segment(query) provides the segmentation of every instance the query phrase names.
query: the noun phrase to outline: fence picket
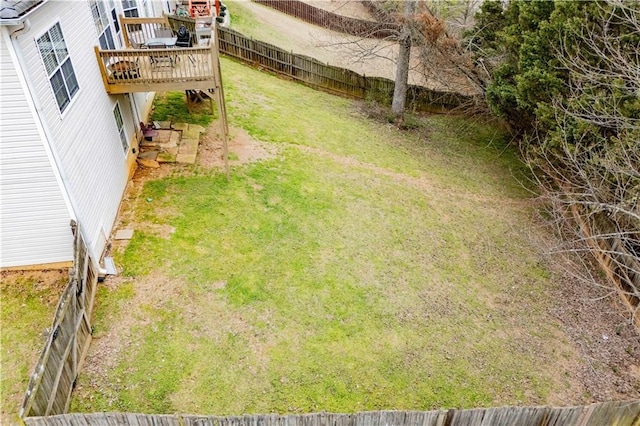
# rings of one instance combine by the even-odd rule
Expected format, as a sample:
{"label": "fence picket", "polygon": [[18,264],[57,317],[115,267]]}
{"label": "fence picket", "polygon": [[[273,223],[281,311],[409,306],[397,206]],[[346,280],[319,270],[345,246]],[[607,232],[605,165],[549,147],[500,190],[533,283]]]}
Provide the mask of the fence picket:
{"label": "fence picket", "polygon": [[[268,43],[246,37],[237,31],[228,28],[218,27],[218,35],[220,42],[220,52],[253,65],[258,66],[305,83],[315,88],[325,90],[332,93],[359,99],[369,98],[384,102],[392,99],[394,84],[392,80],[379,77],[367,77],[348,69],[325,64],[311,57],[286,51]],[[419,86],[409,86],[409,93],[411,97],[409,103],[411,108],[432,110],[434,107],[446,110],[454,109],[468,102],[473,101],[474,97],[451,92],[442,92]]]}
{"label": "fence picket", "polygon": [[215,416],[177,415],[153,415],[122,413],[69,414],[44,417],[30,417],[25,419],[26,426],[88,426],[92,425],[107,426],[116,424],[124,426],[160,425],[175,426],[181,425],[218,426],[400,426],[509,426],[513,425],[530,426],[574,426],[601,425],[636,426],[640,420],[640,399],[630,401],[614,401],[574,407],[506,407],[425,411],[383,411],[342,414],[334,413],[318,413],[294,415],[282,415],[274,414],[219,417]]}

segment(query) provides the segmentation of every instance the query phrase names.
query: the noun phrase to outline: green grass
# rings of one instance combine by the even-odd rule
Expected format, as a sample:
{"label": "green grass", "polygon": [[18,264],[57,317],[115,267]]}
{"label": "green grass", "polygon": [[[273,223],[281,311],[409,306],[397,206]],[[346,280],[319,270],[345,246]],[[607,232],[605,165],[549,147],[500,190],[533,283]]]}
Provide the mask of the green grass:
{"label": "green grass", "polygon": [[1,357],[0,361],[1,377],[1,388],[0,397],[2,412],[0,419],[2,424],[13,424],[17,421],[19,409],[25,394],[30,375],[45,343],[44,332],[51,324],[59,296],[67,282],[66,275],[50,272],[45,276],[54,278],[46,283],[37,277],[37,273],[3,273],[0,289],[0,320],[1,330],[0,335]]}
{"label": "green grass", "polygon": [[206,127],[213,121],[214,115],[210,112],[208,102],[201,102],[196,104],[193,111],[190,113],[187,106],[184,92],[167,92],[165,93],[158,93],[154,101],[154,107],[151,118],[154,121],[165,121],[170,120],[175,123],[182,122],[193,124],[197,124]]}
{"label": "green grass", "polygon": [[278,148],[277,158],[234,168],[229,181],[214,172],[168,177],[146,183],[136,206],[136,222],[171,225],[176,230],[166,239],[141,224],[120,259],[135,294],[106,292],[97,311],[106,329],[126,328],[131,337],[117,354],[106,383],[97,377],[81,377],[82,389],[72,402],[73,411],[183,412],[224,414],[464,407],[497,404],[545,404],[553,393],[567,385],[562,380],[568,351],[556,325],[545,316],[550,275],[527,237],[529,218],[524,191],[513,176],[522,174],[522,167],[498,130],[489,125],[446,116],[420,117],[417,130],[409,133],[365,118],[356,104],[263,74],[227,60],[223,64],[231,125],[246,129],[253,137]]}

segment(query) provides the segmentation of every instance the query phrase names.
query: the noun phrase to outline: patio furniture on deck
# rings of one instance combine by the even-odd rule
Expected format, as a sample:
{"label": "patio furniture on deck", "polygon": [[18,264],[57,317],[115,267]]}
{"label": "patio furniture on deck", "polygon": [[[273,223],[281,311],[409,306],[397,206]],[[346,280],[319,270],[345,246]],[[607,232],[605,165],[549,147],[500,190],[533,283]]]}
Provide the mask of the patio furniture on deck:
{"label": "patio furniture on deck", "polygon": [[176,47],[192,47],[192,36],[190,32],[188,30],[185,25],[181,25],[176,35],[177,36]]}
{"label": "patio furniture on deck", "polygon": [[157,29],[155,32],[155,37],[158,38],[172,38],[173,36],[173,31],[170,29]]}
{"label": "patio furniture on deck", "polygon": [[[156,68],[165,65],[172,67],[174,67],[177,58],[172,54],[168,52],[159,52],[150,54],[150,60],[155,69]],[[147,40],[146,45],[149,49],[167,49],[169,46],[163,42],[155,40],[165,40],[156,38]],[[172,38],[173,42],[171,47],[175,46],[175,42],[176,38]]]}
{"label": "patio furniture on deck", "polygon": [[140,75],[139,69],[139,65],[137,62],[124,60],[119,60],[107,66],[107,68],[110,72],[112,77],[117,80],[124,80],[137,79]]}

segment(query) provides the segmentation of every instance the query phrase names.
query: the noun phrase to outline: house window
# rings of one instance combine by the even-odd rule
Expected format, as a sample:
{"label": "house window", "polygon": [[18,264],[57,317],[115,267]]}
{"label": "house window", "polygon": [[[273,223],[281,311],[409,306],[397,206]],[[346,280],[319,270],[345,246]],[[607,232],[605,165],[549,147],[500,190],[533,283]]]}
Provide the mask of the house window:
{"label": "house window", "polygon": [[104,50],[115,49],[115,45],[109,18],[103,1],[95,0],[91,0],[90,3],[91,9],[95,27],[99,36],[99,41],[100,47]]}
{"label": "house window", "polygon": [[60,24],[58,22],[37,40],[38,48],[46,69],[50,83],[54,93],[60,112],[63,112],[70,103],[72,99],[79,89],[78,83],[75,74],[63,35],[61,29]]}
{"label": "house window", "polygon": [[115,120],[120,137],[122,146],[125,153],[128,152],[129,146],[127,138],[125,134],[124,128],[124,124],[120,108],[117,102],[113,111]]}
{"label": "house window", "polygon": [[139,14],[136,1],[134,0],[122,0],[123,11],[125,17],[139,17]]}

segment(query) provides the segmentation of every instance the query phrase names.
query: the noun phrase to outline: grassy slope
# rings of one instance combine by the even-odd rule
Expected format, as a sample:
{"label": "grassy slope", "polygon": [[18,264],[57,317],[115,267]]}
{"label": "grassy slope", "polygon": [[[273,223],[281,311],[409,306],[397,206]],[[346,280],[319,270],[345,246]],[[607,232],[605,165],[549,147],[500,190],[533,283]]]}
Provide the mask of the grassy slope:
{"label": "grassy slope", "polygon": [[[72,408],[81,411],[111,410],[232,414],[263,412],[349,411],[379,409],[424,409],[494,404],[545,403],[550,393],[562,390],[562,362],[568,353],[555,326],[545,315],[545,287],[550,285],[548,274],[527,238],[526,193],[513,178],[521,166],[489,125],[471,124],[460,118],[437,116],[422,120],[422,132],[406,133],[362,117],[353,103],[223,61],[231,123],[279,149],[278,158],[235,169],[230,182],[205,172],[147,182],[137,206],[137,221],[172,225],[176,230],[167,240],[140,226],[121,259],[127,276],[133,277],[125,290],[102,294],[97,327],[106,333],[126,323],[132,337],[118,356],[106,382],[95,384],[97,377],[84,377]],[[158,294],[141,294],[149,281]]]}

